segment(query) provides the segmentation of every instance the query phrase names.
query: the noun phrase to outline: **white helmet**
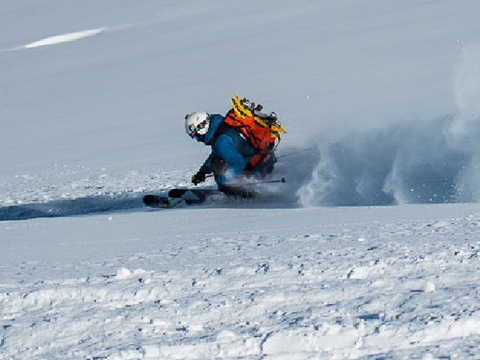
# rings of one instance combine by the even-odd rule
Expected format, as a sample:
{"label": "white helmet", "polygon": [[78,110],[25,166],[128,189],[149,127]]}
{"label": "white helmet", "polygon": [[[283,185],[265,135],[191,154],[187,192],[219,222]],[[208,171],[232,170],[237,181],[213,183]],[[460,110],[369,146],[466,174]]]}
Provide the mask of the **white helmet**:
{"label": "white helmet", "polygon": [[203,140],[204,135],[207,133],[209,127],[210,117],[208,113],[202,111],[198,111],[185,116],[185,126],[186,132],[189,136],[193,138],[197,138],[197,140]]}

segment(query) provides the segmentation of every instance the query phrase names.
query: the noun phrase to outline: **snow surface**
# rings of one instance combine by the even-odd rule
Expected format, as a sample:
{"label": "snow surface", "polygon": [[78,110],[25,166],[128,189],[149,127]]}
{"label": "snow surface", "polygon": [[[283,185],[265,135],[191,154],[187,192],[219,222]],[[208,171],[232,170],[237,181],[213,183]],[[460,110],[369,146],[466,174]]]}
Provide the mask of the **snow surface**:
{"label": "snow surface", "polygon": [[[480,2],[475,0],[249,1],[238,3],[219,1],[94,1],[23,0],[2,2],[0,17],[0,154],[0,359],[388,359],[455,359],[480,357],[479,261],[480,189],[478,136],[480,132]],[[287,176],[287,183],[263,188],[270,196],[268,202],[219,202],[200,207],[159,210],[143,209],[141,199],[144,193],[162,193],[172,186],[189,186],[189,180],[210,150],[184,136],[183,115],[195,110],[224,113],[234,92],[263,104],[267,110],[276,111],[288,132],[277,151],[280,160],[274,177]]]}

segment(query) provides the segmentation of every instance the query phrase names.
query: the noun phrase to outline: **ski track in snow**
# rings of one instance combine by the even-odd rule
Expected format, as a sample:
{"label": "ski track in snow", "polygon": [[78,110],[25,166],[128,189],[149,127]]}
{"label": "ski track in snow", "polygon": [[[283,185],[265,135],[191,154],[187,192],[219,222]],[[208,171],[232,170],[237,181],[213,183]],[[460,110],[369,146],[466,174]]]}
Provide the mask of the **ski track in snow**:
{"label": "ski track in snow", "polygon": [[[10,221],[42,218],[67,217],[77,215],[89,215],[101,213],[140,210],[144,207],[142,199],[145,194],[166,194],[168,190],[174,187],[186,188],[191,186],[190,175],[195,170],[191,169],[159,173],[153,173],[142,171],[113,172],[103,168],[97,169],[81,166],[57,166],[42,174],[31,175],[27,174],[17,175],[0,182],[0,221]],[[270,203],[250,202],[248,204],[255,207],[295,207],[295,191],[283,184],[278,185],[268,185],[263,189],[270,192],[273,196]],[[243,206],[242,202],[228,202],[224,204],[213,201],[211,205],[226,206]],[[213,180],[209,179],[202,186],[216,188]],[[259,185],[256,190],[262,190]],[[288,192],[292,196],[285,196]]]}
{"label": "ski track in snow", "polygon": [[2,279],[0,283],[0,356],[11,359],[81,359],[259,359],[368,358],[409,359],[462,358],[477,355],[480,332],[480,302],[478,290],[480,242],[470,241],[480,229],[479,213],[465,217],[431,221],[374,222],[311,227],[295,234],[229,234],[220,231],[217,236],[198,237],[170,242],[161,250],[94,262],[65,264],[42,262],[25,262],[18,266],[2,266]]}
{"label": "ski track in snow", "polygon": [[161,193],[174,186],[187,186],[186,176],[183,172],[155,173],[133,171],[114,173],[104,169],[93,169],[82,166],[55,166],[54,168],[40,175],[23,174],[14,176],[0,183],[0,191],[3,195],[0,199],[0,221],[24,220],[45,217],[61,217],[138,209],[143,207],[142,198],[145,193]]}

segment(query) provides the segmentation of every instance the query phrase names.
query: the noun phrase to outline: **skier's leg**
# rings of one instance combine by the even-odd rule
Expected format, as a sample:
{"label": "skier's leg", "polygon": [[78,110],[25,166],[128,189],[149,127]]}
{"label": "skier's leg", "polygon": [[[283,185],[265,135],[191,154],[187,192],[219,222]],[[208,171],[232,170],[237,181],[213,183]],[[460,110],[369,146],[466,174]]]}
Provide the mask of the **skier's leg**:
{"label": "skier's leg", "polygon": [[223,193],[229,197],[243,198],[248,199],[254,198],[257,194],[253,191],[250,191],[240,186],[221,186],[219,185],[218,189],[223,192]]}
{"label": "skier's leg", "polygon": [[274,152],[272,151],[268,153],[260,160],[260,161],[249,173],[249,175],[262,179],[273,172],[275,163],[277,162],[277,159]]}

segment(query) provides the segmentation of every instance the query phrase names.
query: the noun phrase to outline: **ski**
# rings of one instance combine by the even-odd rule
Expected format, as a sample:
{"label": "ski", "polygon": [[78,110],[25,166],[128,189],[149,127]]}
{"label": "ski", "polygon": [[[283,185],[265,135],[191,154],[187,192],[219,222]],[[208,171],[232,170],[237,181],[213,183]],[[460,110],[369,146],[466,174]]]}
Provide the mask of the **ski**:
{"label": "ski", "polygon": [[171,206],[171,202],[169,198],[165,196],[156,195],[148,194],[143,197],[143,203],[147,206],[151,207],[164,208]]}
{"label": "ski", "polygon": [[222,192],[218,190],[214,189],[194,188],[195,189],[181,188],[172,188],[168,193],[168,197],[173,198],[184,198],[194,200],[200,200],[205,199],[209,196],[222,194]]}
{"label": "ski", "polygon": [[257,199],[261,197],[260,193],[254,190],[248,188],[257,185],[275,183],[286,183],[285,177],[277,180],[273,180],[243,183],[236,183],[222,189],[222,191],[210,188],[171,188],[166,195],[160,195],[148,194],[143,197],[143,203],[147,206],[157,208],[170,208],[178,206],[181,204],[192,205],[204,204],[206,202],[212,200],[212,201],[230,199],[242,199],[246,200]]}
{"label": "ski", "polygon": [[206,202],[207,198],[213,195],[224,196],[223,193],[218,190],[212,189],[193,189],[173,188],[168,192],[167,196],[163,195],[158,195],[148,194],[143,197],[143,202],[145,206],[156,208],[170,208],[175,207],[181,204],[192,205],[202,204]]}

